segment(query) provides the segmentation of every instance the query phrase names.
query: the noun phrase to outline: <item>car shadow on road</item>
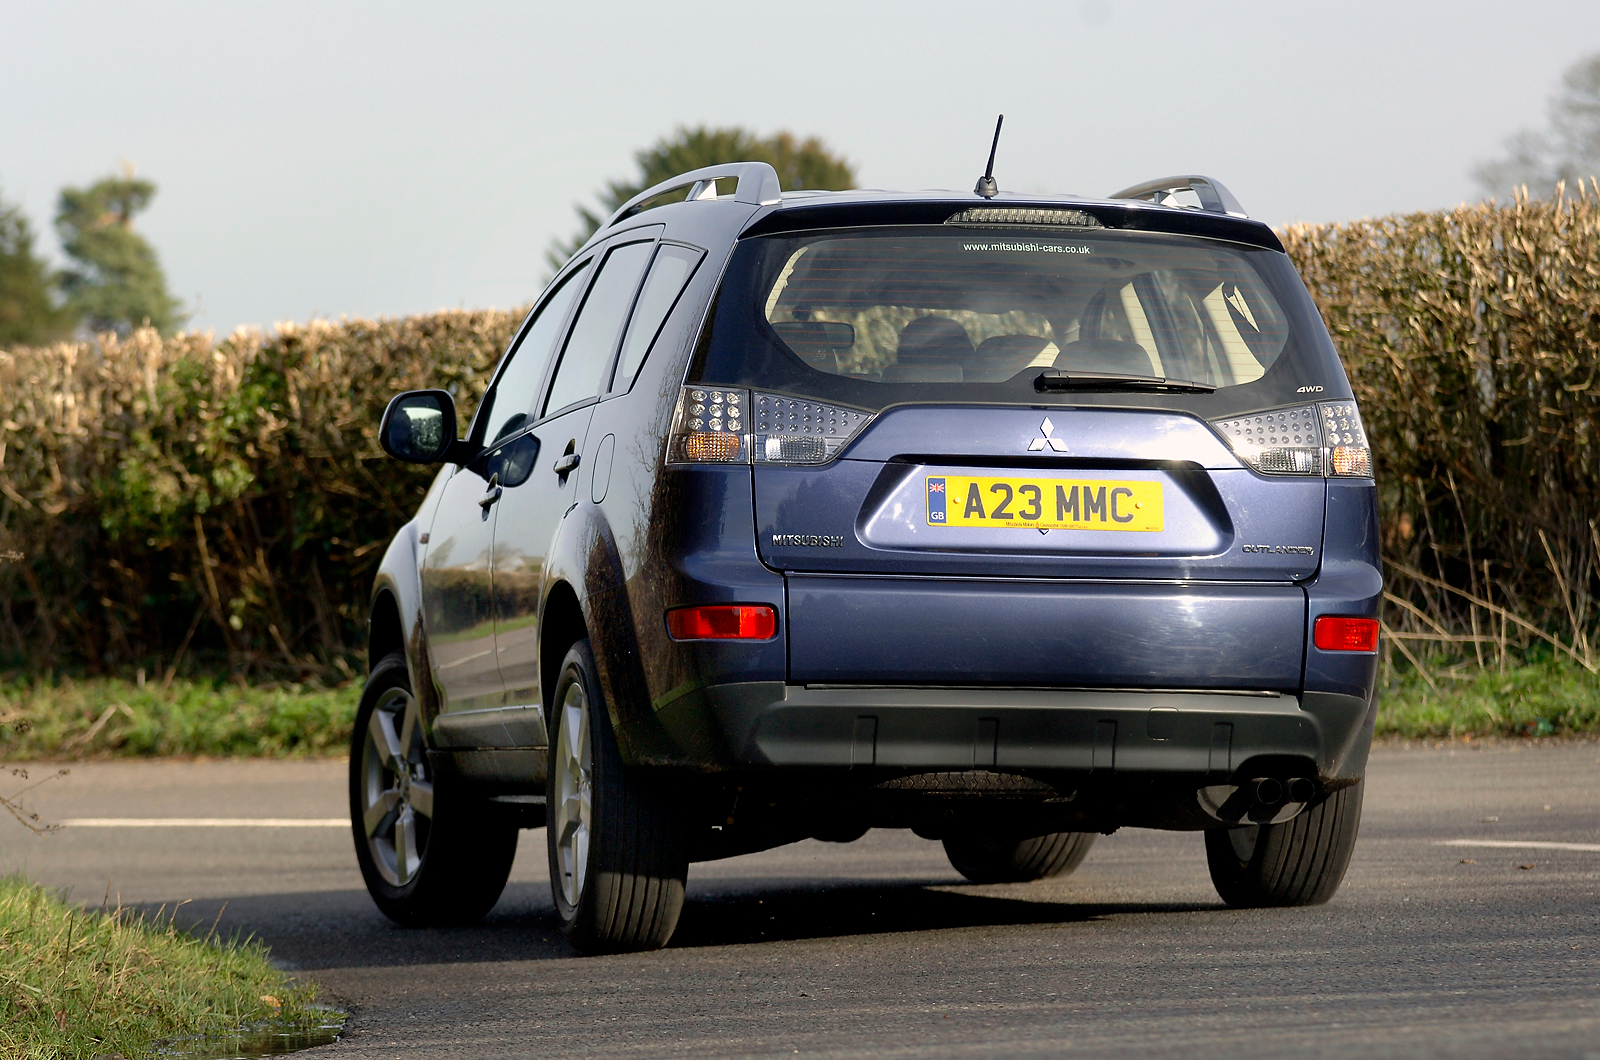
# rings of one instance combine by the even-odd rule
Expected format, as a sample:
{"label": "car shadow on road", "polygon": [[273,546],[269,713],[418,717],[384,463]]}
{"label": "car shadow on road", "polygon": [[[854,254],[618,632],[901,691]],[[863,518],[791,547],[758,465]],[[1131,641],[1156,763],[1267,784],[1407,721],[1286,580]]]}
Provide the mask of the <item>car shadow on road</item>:
{"label": "car shadow on road", "polygon": [[1176,914],[1214,911],[1224,908],[1221,904],[1180,903],[1158,904],[1075,902],[1055,886],[1049,899],[1025,884],[977,887],[951,886],[947,880],[773,885],[750,879],[748,887],[729,894],[724,880],[723,894],[691,896],[671,944],[672,948],[734,945],[866,935],[1028,925],[1052,927],[1081,923],[1121,914]]}
{"label": "car shadow on road", "polygon": [[[173,922],[204,935],[215,925],[219,937],[255,938],[270,947],[274,961],[291,970],[305,970],[557,959],[573,955],[555,921],[547,884],[510,884],[495,909],[480,923],[464,927],[418,929],[399,926],[380,913],[364,889],[294,892],[196,900],[181,905]],[[152,903],[131,908],[151,916],[162,909]],[[170,904],[162,912],[163,919],[174,916]]]}
{"label": "car shadow on road", "polygon": [[[967,888],[939,880],[781,882],[753,878],[721,881],[711,893],[691,891],[671,948],[704,948],[868,935],[1014,926],[1063,927],[1118,915],[1187,914],[1220,911],[1222,904],[1074,902],[1056,886],[1048,900],[1025,884]],[[569,959],[576,955],[560,934],[545,884],[511,884],[495,909],[480,924],[455,928],[412,929],[393,924],[378,912],[364,891],[354,890],[240,896],[196,901],[182,905],[174,922],[205,934],[215,922],[221,936],[255,937],[269,946],[276,961],[292,970]],[[137,907],[150,915],[158,908]]]}

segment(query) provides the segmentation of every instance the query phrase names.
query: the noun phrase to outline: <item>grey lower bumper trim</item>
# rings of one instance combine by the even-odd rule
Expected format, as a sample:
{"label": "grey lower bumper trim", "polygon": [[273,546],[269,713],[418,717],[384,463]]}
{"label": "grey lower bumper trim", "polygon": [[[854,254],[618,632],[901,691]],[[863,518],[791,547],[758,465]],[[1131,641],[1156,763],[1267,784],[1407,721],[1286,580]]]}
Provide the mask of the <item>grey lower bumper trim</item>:
{"label": "grey lower bumper trim", "polygon": [[[1296,756],[1312,760],[1323,778],[1338,777],[1368,705],[1351,697],[1309,697],[1304,710],[1300,698],[1291,694],[1179,691],[1071,690],[1003,688],[811,687],[770,682],[706,687],[695,697],[696,730],[714,729],[729,766],[852,767],[924,771],[964,769],[1226,775],[1258,756]],[[661,717],[673,729],[676,718]]]}

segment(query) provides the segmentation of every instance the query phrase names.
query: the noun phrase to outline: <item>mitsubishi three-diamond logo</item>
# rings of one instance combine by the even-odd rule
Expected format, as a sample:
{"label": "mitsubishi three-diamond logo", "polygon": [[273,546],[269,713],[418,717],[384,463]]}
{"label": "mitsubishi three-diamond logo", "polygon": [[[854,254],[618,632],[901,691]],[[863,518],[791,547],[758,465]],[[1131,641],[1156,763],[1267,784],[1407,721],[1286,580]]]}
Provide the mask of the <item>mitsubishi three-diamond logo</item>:
{"label": "mitsubishi three-diamond logo", "polygon": [[1046,416],[1041,425],[1042,437],[1032,439],[1027,448],[1029,452],[1036,452],[1043,451],[1047,446],[1056,453],[1066,453],[1068,448],[1065,442],[1053,436],[1054,426],[1051,420]]}

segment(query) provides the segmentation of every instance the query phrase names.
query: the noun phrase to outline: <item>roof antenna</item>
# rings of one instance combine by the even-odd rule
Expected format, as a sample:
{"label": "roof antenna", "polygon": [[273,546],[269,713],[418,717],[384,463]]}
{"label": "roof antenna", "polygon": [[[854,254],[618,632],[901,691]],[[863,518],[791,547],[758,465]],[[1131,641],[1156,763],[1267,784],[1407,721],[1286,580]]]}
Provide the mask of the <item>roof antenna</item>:
{"label": "roof antenna", "polygon": [[975,194],[986,199],[992,199],[998,192],[998,187],[993,177],[993,171],[995,155],[1004,117],[1002,113],[998,118],[993,141],[986,171],[978,181],[974,189]]}

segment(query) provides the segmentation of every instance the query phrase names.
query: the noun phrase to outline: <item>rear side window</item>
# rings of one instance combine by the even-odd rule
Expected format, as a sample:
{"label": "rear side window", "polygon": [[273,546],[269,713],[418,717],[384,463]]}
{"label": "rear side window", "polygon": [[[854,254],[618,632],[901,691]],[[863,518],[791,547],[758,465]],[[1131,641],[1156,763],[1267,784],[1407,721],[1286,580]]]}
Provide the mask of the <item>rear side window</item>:
{"label": "rear side window", "polygon": [[612,387],[613,391],[625,391],[630,388],[664,322],[705,253],[699,249],[671,244],[663,244],[658,251],[636,305],[622,349]]}
{"label": "rear side window", "polygon": [[653,242],[645,241],[618,245],[608,253],[573,325],[541,414],[546,415],[598,394],[603,373],[615,348],[619,333],[638,288],[640,276],[649,257]]}
{"label": "rear side window", "polygon": [[1283,389],[1268,378],[1295,374],[1297,385],[1324,381],[1328,365],[1285,374],[1306,327],[1321,325],[1283,255],[1218,240],[1110,230],[1036,233],[940,227],[757,238],[741,243],[718,299],[712,335],[692,370],[692,381],[770,388],[877,408],[901,400],[1027,400],[1042,369],[1055,368],[1071,374],[1196,382],[1218,388]]}

